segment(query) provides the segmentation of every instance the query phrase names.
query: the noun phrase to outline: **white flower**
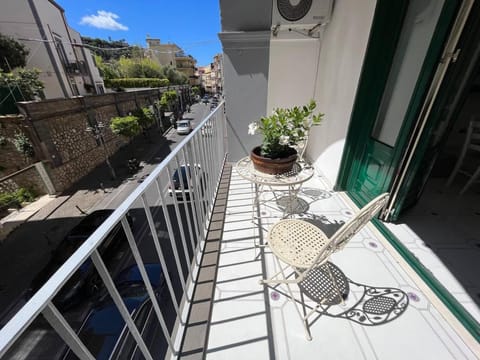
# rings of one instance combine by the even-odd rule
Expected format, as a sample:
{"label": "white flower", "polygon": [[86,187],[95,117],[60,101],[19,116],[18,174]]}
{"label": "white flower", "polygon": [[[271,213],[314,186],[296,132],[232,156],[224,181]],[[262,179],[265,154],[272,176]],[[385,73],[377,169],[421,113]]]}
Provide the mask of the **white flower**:
{"label": "white flower", "polygon": [[289,136],[281,135],[279,138],[279,144],[282,145],[288,145],[289,143],[290,138]]}
{"label": "white flower", "polygon": [[258,128],[258,124],[254,122],[252,123],[250,123],[248,127],[248,134],[251,135],[255,135],[256,132]]}

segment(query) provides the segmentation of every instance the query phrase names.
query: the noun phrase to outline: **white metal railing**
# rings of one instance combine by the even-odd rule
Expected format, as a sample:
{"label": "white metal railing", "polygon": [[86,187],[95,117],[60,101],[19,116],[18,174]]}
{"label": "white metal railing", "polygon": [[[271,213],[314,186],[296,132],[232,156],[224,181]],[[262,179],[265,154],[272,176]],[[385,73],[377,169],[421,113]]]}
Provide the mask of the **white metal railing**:
{"label": "white metal railing", "polygon": [[[196,127],[128,197],[114,212],[78,249],[0,331],[0,356],[1,358],[41,313],[56,332],[80,359],[90,359],[94,358],[53,302],[55,295],[82,264],[90,258],[144,357],[148,360],[152,357],[117,289],[113,280],[114,274],[110,274],[98,250],[102,242],[117,224],[120,223],[128,241],[130,251],[139,269],[168,346],[168,352],[174,356],[178,354],[180,341],[182,336],[194,285],[218,186],[226,157],[226,137],[224,101]],[[163,271],[166,287],[177,316],[174,330],[168,329],[164,311],[157,302],[153,288],[147,274],[138,245],[138,236],[150,236]],[[180,180],[179,200],[173,190],[173,196],[169,196],[169,189],[175,189],[172,179],[175,169],[179,169],[181,165],[189,165],[191,170],[186,172],[190,189],[186,190]],[[134,234],[126,215],[134,209],[144,214],[142,223],[145,227],[145,231]],[[173,256],[165,257],[166,245]],[[159,230],[160,225],[166,227],[166,231]],[[181,287],[181,297],[179,291],[178,282]],[[136,217],[135,228],[139,225]],[[159,232],[168,236],[160,237]]]}

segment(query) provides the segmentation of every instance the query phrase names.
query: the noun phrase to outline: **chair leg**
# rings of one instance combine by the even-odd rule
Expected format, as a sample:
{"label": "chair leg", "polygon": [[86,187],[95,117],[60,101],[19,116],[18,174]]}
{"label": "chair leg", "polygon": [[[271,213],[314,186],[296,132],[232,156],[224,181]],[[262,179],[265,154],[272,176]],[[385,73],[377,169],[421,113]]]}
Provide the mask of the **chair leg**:
{"label": "chair leg", "polygon": [[[292,290],[290,286],[290,283],[286,283],[287,288],[290,296],[290,298],[302,322],[304,328],[305,334],[307,340],[310,341],[312,340],[310,329],[308,322],[308,315],[306,314],[305,305],[303,294],[300,295],[301,299],[300,301],[302,305],[303,315],[299,308],[299,306],[296,301]],[[285,279],[286,277],[285,276],[284,269],[282,269],[282,273],[284,277]]]}
{"label": "chair leg", "polygon": [[[303,280],[303,274],[299,273],[299,277],[295,279],[291,280],[288,280],[288,277],[285,276],[285,269],[289,268],[289,266],[284,266],[283,268],[277,259],[277,261],[279,266],[281,270],[273,275],[269,278],[267,279],[263,279],[259,280],[259,284],[261,285],[274,284],[293,284]],[[283,277],[284,278],[280,279],[277,278],[281,273]]]}

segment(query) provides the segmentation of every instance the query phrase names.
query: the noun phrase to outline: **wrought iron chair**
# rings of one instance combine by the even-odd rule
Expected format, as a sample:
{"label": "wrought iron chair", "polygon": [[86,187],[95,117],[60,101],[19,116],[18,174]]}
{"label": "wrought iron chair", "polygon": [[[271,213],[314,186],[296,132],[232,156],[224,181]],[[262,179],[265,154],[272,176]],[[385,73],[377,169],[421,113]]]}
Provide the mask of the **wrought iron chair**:
{"label": "wrought iron chair", "polygon": [[[447,181],[445,186],[449,187],[458,173],[468,176],[470,178],[460,191],[460,195],[466,192],[469,187],[479,178],[480,174],[480,121],[474,118],[470,121],[464,144],[459,157],[450,176]],[[467,153],[472,151],[476,152],[477,157],[473,168],[467,168],[466,166]]]}
{"label": "wrought iron chair", "polygon": [[298,163],[302,164],[303,166],[307,165],[307,163],[304,157],[305,152],[308,144],[309,133],[310,132],[306,131],[303,140],[302,140],[296,144],[298,145],[292,146],[297,150],[298,158]]}
{"label": "wrought iron chair", "polygon": [[[297,219],[287,219],[279,221],[269,230],[267,246],[269,247],[280,270],[269,278],[261,280],[260,283],[266,285],[285,284],[301,318],[305,328],[307,340],[311,340],[308,319],[316,310],[318,306],[308,313],[302,313],[298,307],[297,300],[303,305],[303,298],[296,300],[290,285],[295,284],[299,285],[300,289],[310,288],[309,293],[323,294],[318,301],[319,305],[324,301],[331,301],[335,298],[342,302],[345,297],[346,281],[332,273],[332,266],[325,266],[331,254],[344,248],[348,241],[364,227],[386,204],[389,197],[389,193],[384,193],[373,200],[365,206],[351,219],[340,227],[330,238],[318,227],[310,222]],[[313,276],[319,276],[315,269],[321,269],[327,275],[327,284],[324,277],[320,284],[311,281]],[[315,289],[316,286],[322,286],[323,290]]]}

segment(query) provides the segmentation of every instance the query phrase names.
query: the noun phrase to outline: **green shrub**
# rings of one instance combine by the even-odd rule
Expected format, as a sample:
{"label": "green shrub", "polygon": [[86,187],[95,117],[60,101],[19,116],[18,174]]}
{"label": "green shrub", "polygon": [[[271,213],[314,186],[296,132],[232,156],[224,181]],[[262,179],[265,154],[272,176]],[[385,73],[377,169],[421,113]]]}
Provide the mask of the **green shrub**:
{"label": "green shrub", "polygon": [[147,107],[143,107],[145,108],[136,109],[133,113],[134,116],[138,117],[138,121],[140,126],[144,129],[148,128],[154,123],[155,119],[154,115],[153,110]]}
{"label": "green shrub", "polygon": [[34,201],[37,195],[35,191],[33,189],[21,188],[15,192],[15,196],[18,201],[22,203],[23,202],[30,202]]}
{"label": "green shrub", "polygon": [[161,108],[165,110],[169,110],[173,104],[177,101],[177,96],[178,98],[177,92],[174,90],[168,90],[170,91],[165,91],[162,95],[160,101]]}
{"label": "green shrub", "polygon": [[110,125],[111,130],[116,134],[128,137],[133,137],[137,135],[141,132],[141,127],[139,121],[139,117],[130,115],[128,116],[120,117],[116,117],[112,118]]}
{"label": "green shrub", "polygon": [[16,208],[20,207],[20,204],[16,199],[14,195],[14,193],[0,193],[0,207],[1,209],[10,207],[14,207]]}
{"label": "green shrub", "polygon": [[169,85],[169,79],[147,78],[123,78],[121,79],[105,79],[104,82],[106,87],[111,88],[126,88],[147,87],[151,87],[151,88],[167,86]]}
{"label": "green shrub", "polygon": [[22,203],[27,202],[31,202],[35,200],[36,194],[34,190],[25,188],[20,188],[14,192],[8,192],[0,193],[0,208],[6,208],[11,207],[20,208]]}
{"label": "green shrub", "polygon": [[35,156],[35,153],[34,148],[28,137],[22,132],[16,132],[12,140],[13,143],[17,151],[24,155],[26,158],[29,157],[31,158]]}

